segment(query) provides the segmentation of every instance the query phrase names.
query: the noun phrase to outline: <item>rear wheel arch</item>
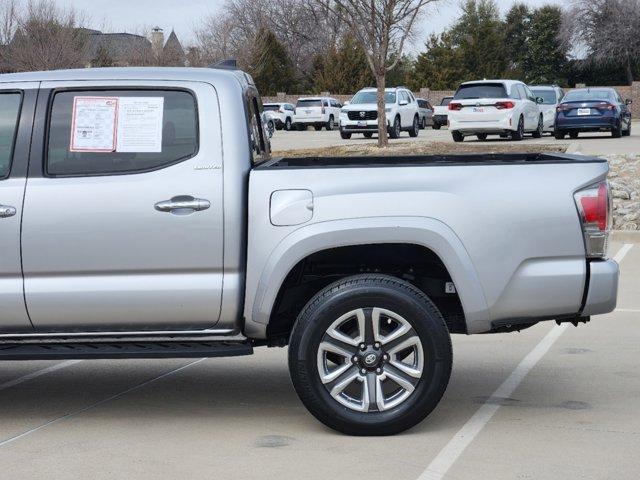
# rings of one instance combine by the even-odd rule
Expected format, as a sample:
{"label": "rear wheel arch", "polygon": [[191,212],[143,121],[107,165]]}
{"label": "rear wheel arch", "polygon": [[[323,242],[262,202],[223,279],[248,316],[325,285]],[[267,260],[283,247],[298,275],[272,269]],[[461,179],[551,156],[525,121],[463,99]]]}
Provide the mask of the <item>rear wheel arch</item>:
{"label": "rear wheel arch", "polygon": [[460,239],[445,223],[433,218],[407,217],[374,218],[336,220],[310,225],[297,230],[285,237],[271,253],[260,270],[248,271],[245,305],[245,331],[251,338],[266,338],[267,330],[272,331],[274,326],[267,327],[278,314],[275,308],[285,282],[299,264],[310,256],[321,252],[344,247],[360,248],[365,245],[402,244],[430,250],[445,267],[455,286],[463,309],[464,319],[468,333],[479,333],[490,329],[488,306],[475,266]]}

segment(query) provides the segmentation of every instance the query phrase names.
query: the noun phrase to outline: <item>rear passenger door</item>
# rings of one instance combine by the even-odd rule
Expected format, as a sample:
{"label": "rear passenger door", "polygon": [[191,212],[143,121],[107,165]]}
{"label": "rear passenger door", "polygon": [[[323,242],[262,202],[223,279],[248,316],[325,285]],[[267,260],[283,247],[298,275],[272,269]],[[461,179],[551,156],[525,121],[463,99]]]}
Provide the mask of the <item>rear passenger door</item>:
{"label": "rear passenger door", "polygon": [[2,249],[0,256],[0,333],[28,333],[33,331],[25,305],[24,298],[20,248],[20,233],[31,131],[39,82],[6,83],[0,83],[0,242]]}
{"label": "rear passenger door", "polygon": [[36,114],[36,123],[25,198],[22,243],[25,296],[31,319],[37,331],[152,331],[205,329],[217,324],[221,303],[223,266],[222,144],[217,95],[212,85],[196,82],[100,82],[43,82]]}

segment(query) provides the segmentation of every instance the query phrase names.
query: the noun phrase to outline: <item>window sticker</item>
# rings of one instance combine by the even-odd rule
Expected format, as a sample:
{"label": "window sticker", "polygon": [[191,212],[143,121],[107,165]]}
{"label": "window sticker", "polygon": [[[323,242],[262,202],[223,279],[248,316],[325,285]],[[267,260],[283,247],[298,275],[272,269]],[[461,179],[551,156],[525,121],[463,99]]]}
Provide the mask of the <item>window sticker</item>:
{"label": "window sticker", "polygon": [[135,152],[139,153],[150,152],[158,153],[162,151],[164,97],[120,97],[118,111],[116,152]]}
{"label": "window sticker", "polygon": [[79,96],[74,97],[72,117],[72,123],[70,145],[70,152],[113,152],[116,148],[116,137],[119,99],[115,97],[86,97]]}

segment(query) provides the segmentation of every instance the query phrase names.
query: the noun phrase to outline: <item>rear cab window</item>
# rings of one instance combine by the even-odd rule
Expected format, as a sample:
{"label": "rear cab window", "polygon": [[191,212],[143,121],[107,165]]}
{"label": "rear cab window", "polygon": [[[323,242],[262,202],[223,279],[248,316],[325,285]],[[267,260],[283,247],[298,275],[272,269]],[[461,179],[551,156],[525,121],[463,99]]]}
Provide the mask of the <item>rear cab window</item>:
{"label": "rear cab window", "polygon": [[10,175],[16,136],[19,121],[22,98],[22,93],[12,92],[10,93],[0,93],[0,179],[5,179]]}
{"label": "rear cab window", "polygon": [[109,90],[72,90],[55,92],[50,109],[45,165],[45,173],[50,176],[104,175],[146,172],[168,166],[185,160],[197,154],[199,144],[196,96],[185,90],[163,90],[147,89],[125,90]]}
{"label": "rear cab window", "polygon": [[469,84],[461,85],[453,98],[457,100],[490,98],[491,99],[508,98],[508,96],[504,84],[500,83],[473,83]]}
{"label": "rear cab window", "polygon": [[323,102],[319,99],[301,99],[297,101],[296,107],[299,108],[317,107],[321,107]]}

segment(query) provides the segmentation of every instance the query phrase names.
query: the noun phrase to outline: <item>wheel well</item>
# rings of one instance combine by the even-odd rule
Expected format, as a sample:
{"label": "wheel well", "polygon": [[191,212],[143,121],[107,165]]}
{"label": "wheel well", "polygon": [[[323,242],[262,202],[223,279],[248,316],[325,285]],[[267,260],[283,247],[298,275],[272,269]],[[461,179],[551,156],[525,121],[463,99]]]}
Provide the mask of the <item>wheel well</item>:
{"label": "wheel well", "polygon": [[272,310],[267,332],[268,342],[273,345],[285,345],[288,341],[290,332],[299,313],[314,295],[328,285],[342,278],[363,273],[380,273],[394,276],[409,282],[424,292],[432,300],[443,316],[451,333],[466,333],[466,325],[463,309],[457,292],[447,293],[445,289],[447,283],[452,282],[451,276],[438,256],[431,250],[423,246],[411,244],[367,244],[327,249],[310,255],[296,264],[288,274],[281,286]]}

